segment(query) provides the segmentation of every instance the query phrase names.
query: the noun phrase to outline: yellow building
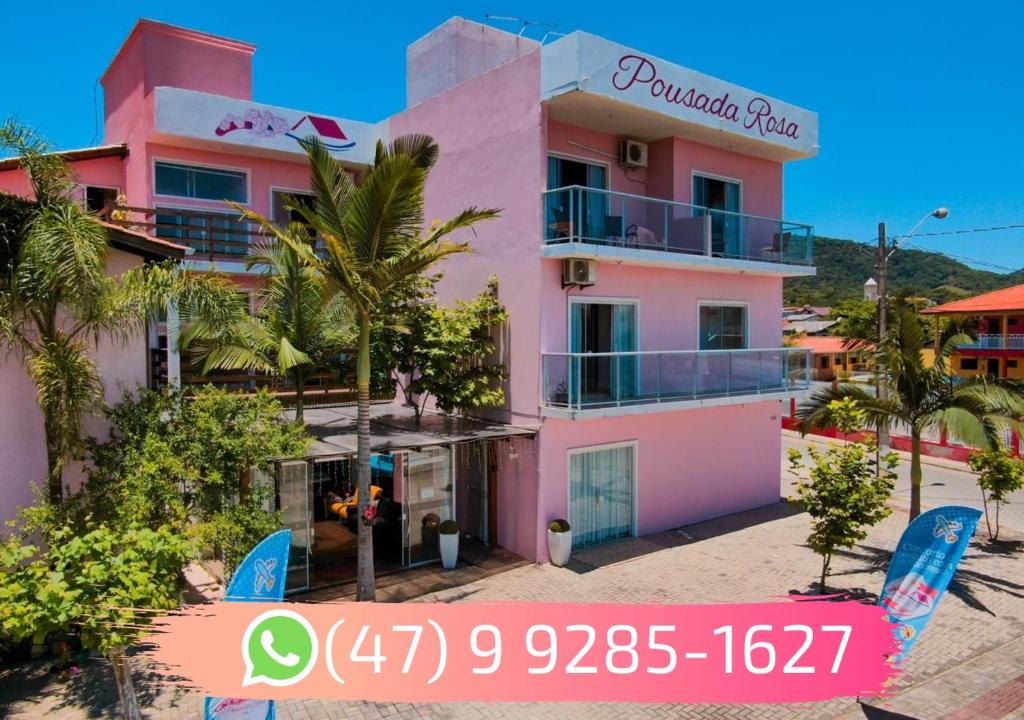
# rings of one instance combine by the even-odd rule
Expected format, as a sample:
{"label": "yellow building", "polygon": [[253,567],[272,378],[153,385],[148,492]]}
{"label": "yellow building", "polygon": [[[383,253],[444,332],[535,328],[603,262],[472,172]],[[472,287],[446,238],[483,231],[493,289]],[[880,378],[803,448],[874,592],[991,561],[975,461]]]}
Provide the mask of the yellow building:
{"label": "yellow building", "polygon": [[988,375],[994,377],[1024,379],[1024,284],[932,307],[922,311],[924,315],[965,316],[975,319],[978,332],[976,341],[959,346],[951,359],[951,368],[954,374],[961,376]]}

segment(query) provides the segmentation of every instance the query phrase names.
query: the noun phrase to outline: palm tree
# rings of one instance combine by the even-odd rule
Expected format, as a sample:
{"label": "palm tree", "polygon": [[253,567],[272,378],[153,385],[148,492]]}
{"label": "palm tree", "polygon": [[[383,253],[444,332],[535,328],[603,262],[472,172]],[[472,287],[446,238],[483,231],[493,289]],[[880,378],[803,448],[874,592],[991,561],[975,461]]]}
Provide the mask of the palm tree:
{"label": "palm tree", "polygon": [[[359,517],[364,519],[370,492],[370,327],[390,301],[444,257],[469,250],[469,245],[447,239],[455,231],[473,226],[476,222],[498,216],[499,210],[470,207],[444,222],[436,221],[424,229],[424,191],[429,172],[437,160],[439,148],[432,138],[422,135],[411,135],[394,140],[388,146],[378,141],[374,164],[358,187],[319,141],[312,137],[302,142],[311,164],[312,202],[307,206],[296,202],[292,207],[323,243],[323,250],[315,253],[308,243],[300,243],[281,235],[326,281],[329,295],[339,295],[346,299],[359,329],[357,369],[358,412],[357,410]],[[375,600],[372,534],[370,524],[361,521],[358,534],[357,601]],[[265,226],[268,221],[249,211],[242,215]]]}
{"label": "palm tree", "polygon": [[296,389],[296,423],[303,424],[304,388],[309,374],[338,357],[352,318],[342,295],[330,293],[327,282],[319,272],[304,261],[295,248],[308,241],[309,231],[303,223],[292,223],[285,228],[262,222],[262,228],[273,238],[256,244],[246,262],[247,268],[261,268],[266,280],[256,295],[257,314],[243,313],[232,323],[193,322],[181,337],[182,347],[196,342],[198,357],[205,358],[204,373],[212,369],[253,370],[291,378]]}
{"label": "palm tree", "polygon": [[864,412],[868,426],[877,430],[898,421],[910,429],[911,441],[911,494],[910,521],[921,513],[921,442],[924,431],[937,429],[968,445],[976,447],[992,447],[998,444],[1001,428],[1024,418],[1024,392],[1017,382],[982,377],[960,378],[952,375],[949,368],[949,358],[958,346],[971,340],[963,323],[955,320],[945,321],[939,328],[933,365],[926,366],[922,354],[927,338],[926,329],[912,307],[901,301],[896,304],[892,327],[872,354],[878,380],[887,382],[891,398],[883,400],[859,386],[850,384],[816,391],[797,411],[801,432],[833,425],[829,402],[852,397]]}
{"label": "palm tree", "polygon": [[48,467],[47,488],[50,501],[59,504],[63,499],[62,476],[66,462],[81,452],[83,417],[98,410],[103,401],[103,384],[92,356],[101,337],[125,343],[142,331],[144,321],[173,302],[189,317],[222,317],[238,301],[224,279],[182,271],[174,261],[135,268],[114,277],[106,274],[106,260],[110,249],[108,229],[70,197],[76,182],[66,162],[59,155],[48,153],[46,145],[30,130],[10,120],[0,126],[0,151],[17,156],[34,192],[32,200],[0,194],[0,337],[0,350],[12,351],[23,362],[35,386],[43,417]]}

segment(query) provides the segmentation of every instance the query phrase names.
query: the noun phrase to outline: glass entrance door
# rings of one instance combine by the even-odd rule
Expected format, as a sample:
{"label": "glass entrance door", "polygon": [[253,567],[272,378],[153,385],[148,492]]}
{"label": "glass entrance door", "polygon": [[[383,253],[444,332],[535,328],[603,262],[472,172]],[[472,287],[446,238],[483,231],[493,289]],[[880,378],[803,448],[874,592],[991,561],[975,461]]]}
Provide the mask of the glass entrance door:
{"label": "glass entrance door", "polygon": [[442,521],[453,519],[453,478],[451,449],[447,447],[433,447],[405,453],[403,465],[403,497],[406,508],[403,514],[403,565],[410,566],[429,562],[440,558],[439,525]]}
{"label": "glass entrance door", "polygon": [[573,529],[573,546],[587,545],[630,535],[633,529],[635,450],[632,444],[611,447],[572,451],[570,455],[569,471],[570,489],[570,524]]}
{"label": "glass entrance door", "polygon": [[726,212],[711,212],[712,253],[719,256],[736,257],[741,256],[740,199],[740,185],[734,182],[716,178],[694,175],[693,204],[700,207],[695,210],[695,214],[706,214],[704,208]]}

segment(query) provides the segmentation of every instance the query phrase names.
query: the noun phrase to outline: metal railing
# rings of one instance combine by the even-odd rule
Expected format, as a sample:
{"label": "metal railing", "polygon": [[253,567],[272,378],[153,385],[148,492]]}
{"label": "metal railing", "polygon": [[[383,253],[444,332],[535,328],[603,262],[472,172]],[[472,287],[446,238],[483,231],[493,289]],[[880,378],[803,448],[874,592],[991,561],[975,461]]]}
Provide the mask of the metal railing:
{"label": "metal railing", "polygon": [[813,265],[813,227],[808,225],[631,194],[576,186],[571,186],[544,192],[544,222],[543,235],[545,244],[583,243],[714,257],[802,265]]}
{"label": "metal railing", "polygon": [[542,405],[547,407],[580,410],[698,400],[719,397],[750,396],[808,389],[811,385],[812,362],[810,350],[799,348],[771,348],[773,349],[588,353],[542,353]]}
{"label": "metal railing", "polygon": [[1024,334],[1019,334],[1015,333],[1004,336],[1001,334],[978,334],[975,341],[959,345],[958,347],[965,349],[993,349],[997,350],[1012,349],[1024,349]]}

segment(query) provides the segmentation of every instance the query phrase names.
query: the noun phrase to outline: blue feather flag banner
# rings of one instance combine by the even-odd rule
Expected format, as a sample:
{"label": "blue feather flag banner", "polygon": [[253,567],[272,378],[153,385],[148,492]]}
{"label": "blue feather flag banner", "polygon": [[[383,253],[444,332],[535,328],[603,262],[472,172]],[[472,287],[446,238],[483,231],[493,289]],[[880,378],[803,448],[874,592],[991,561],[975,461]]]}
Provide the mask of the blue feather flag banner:
{"label": "blue feather flag banner", "polygon": [[929,511],[917,517],[904,531],[893,555],[879,602],[895,625],[894,631],[902,649],[894,658],[897,663],[902,662],[935,612],[940,600],[953,577],[981,516],[980,510],[959,506],[943,506]]}
{"label": "blue feather flag banner", "polygon": [[[292,530],[284,529],[271,534],[262,541],[249,553],[236,570],[225,594],[225,601],[244,602],[277,602],[283,600]],[[206,697],[204,705],[204,720],[276,720],[276,710],[274,700]]]}

